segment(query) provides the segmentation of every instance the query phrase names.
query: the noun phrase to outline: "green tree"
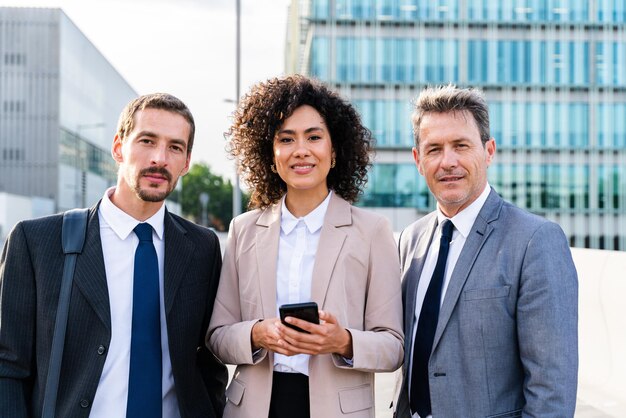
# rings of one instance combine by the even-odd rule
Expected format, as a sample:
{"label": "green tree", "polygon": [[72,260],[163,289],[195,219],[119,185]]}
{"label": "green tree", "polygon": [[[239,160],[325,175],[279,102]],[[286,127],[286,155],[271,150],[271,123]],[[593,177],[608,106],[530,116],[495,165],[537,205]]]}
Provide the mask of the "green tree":
{"label": "green tree", "polygon": [[[191,166],[189,171],[182,179],[183,184],[182,193],[182,210],[184,215],[199,223],[203,223],[202,214],[202,206],[200,200],[201,193],[207,193],[209,200],[207,206],[207,212],[209,225],[220,231],[226,230],[232,218],[232,200],[233,186],[230,180],[224,178],[211,172],[210,166],[204,163],[197,163]],[[245,193],[242,199],[244,207],[247,201],[247,197]]]}

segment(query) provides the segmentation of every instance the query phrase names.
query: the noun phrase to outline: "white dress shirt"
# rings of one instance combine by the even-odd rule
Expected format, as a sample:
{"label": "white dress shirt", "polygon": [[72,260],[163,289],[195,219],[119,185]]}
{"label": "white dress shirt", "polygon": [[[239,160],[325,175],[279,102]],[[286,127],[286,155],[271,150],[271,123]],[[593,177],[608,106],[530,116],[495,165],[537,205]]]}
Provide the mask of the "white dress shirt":
{"label": "white dress shirt", "polygon": [[[104,194],[99,209],[100,236],[102,245],[110,307],[111,321],[111,339],[106,359],[91,410],[90,418],[125,417],[127,404],[132,323],[134,255],[139,241],[133,230],[140,222],[124,212],[112,203],[109,197],[116,188],[110,188]],[[157,253],[159,274],[162,365],[163,418],[180,418],[170,360],[164,303],[164,223],[165,205],[162,205],[158,212],[145,221],[153,227],[153,242]]]}
{"label": "white dress shirt", "polygon": [[[320,205],[304,217],[297,218],[287,210],[284,196],[283,199],[281,213],[281,227],[277,265],[277,279],[276,288],[277,316],[279,316],[278,309],[279,305],[306,302],[311,301],[311,286],[313,269],[322,226],[332,191],[328,195]],[[309,355],[301,354],[293,356],[286,356],[274,353],[274,370],[281,372],[294,372],[303,374],[308,376]]]}
{"label": "white dress shirt", "polygon": [[[446,217],[438,207],[437,211],[438,225],[435,232],[419,279],[416,296],[415,319],[412,336],[414,342],[417,329],[418,323],[424,299],[432,276],[435,268],[438,256],[441,236],[441,225],[445,219],[450,219],[455,226],[454,227],[449,249],[441,294],[440,307],[443,302],[451,276],[467,238],[478,215],[489,195],[491,189],[488,183],[480,196],[466,208],[459,212],[452,219]],[[409,385],[411,384],[412,364],[413,354],[412,352],[410,358],[411,363],[409,369]],[[418,414],[414,413],[412,418],[419,418]]]}

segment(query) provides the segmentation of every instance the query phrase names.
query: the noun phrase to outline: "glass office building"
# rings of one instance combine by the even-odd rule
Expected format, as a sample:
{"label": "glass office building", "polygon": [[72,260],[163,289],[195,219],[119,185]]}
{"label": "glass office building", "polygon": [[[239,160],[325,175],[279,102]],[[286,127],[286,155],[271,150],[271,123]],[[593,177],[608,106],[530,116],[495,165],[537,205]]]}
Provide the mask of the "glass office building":
{"label": "glass office building", "polygon": [[[29,198],[29,205],[18,205],[19,199],[4,200],[3,213],[17,210],[28,212],[13,214],[10,219],[21,219],[94,204],[108,187],[115,184],[117,169],[110,153],[111,144],[120,111],[137,94],[95,47],[60,9],[0,7],[0,194]],[[5,235],[12,225],[2,225],[0,218],[1,235]]]}
{"label": "glass office building", "polygon": [[286,70],[315,76],[337,89],[357,106],[365,123],[372,131],[377,141],[377,157],[369,177],[368,188],[360,204],[387,214],[397,231],[436,206],[412,159],[411,102],[425,86],[452,83],[460,86],[479,87],[484,91],[490,106],[491,132],[497,143],[497,156],[489,171],[489,182],[506,200],[562,224],[572,246],[626,250],[626,2],[610,0],[516,0],[500,1],[476,0],[295,0],[291,2],[287,46]]}

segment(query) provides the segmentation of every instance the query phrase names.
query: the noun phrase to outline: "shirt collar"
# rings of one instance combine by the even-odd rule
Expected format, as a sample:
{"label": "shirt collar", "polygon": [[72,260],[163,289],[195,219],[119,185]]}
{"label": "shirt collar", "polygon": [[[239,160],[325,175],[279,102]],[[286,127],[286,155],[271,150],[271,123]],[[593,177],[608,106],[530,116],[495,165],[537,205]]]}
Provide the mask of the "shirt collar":
{"label": "shirt collar", "polygon": [[[104,195],[100,204],[99,210],[103,218],[115,233],[121,240],[125,240],[133,230],[140,222],[113,204],[110,198],[116,187],[111,187],[105,191]],[[150,224],[160,240],[163,240],[164,228],[164,223],[165,205],[163,204],[157,212],[152,217],[148,218],[145,222]]]}
{"label": "shirt collar", "polygon": [[468,237],[472,227],[478,215],[489,195],[491,190],[490,185],[487,183],[484,190],[478,198],[467,207],[453,217],[451,218],[447,218],[438,207],[437,210],[437,217],[440,226],[445,219],[451,219],[455,228],[464,238]]}
{"label": "shirt collar", "polygon": [[315,233],[322,227],[325,215],[327,211],[332,192],[331,190],[327,196],[313,211],[301,218],[297,218],[287,209],[285,202],[286,195],[283,195],[281,207],[281,230],[287,235],[289,235],[300,221],[303,221],[310,233]]}

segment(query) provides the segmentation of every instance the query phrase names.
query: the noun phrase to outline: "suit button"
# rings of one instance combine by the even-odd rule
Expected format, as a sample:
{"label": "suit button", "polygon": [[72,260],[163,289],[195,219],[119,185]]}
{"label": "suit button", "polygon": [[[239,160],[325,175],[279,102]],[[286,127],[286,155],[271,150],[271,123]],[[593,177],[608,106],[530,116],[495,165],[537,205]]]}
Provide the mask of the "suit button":
{"label": "suit button", "polygon": [[100,355],[104,354],[106,350],[105,346],[104,345],[100,345],[97,350],[97,353]]}
{"label": "suit button", "polygon": [[84,399],[80,401],[80,405],[82,408],[86,408],[89,407],[89,401],[85,399]]}

